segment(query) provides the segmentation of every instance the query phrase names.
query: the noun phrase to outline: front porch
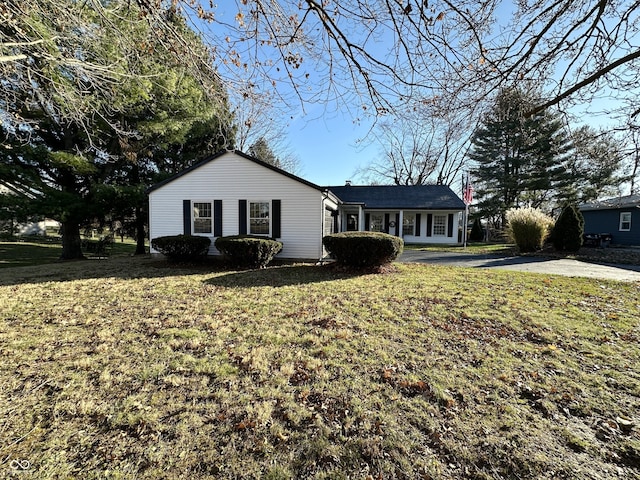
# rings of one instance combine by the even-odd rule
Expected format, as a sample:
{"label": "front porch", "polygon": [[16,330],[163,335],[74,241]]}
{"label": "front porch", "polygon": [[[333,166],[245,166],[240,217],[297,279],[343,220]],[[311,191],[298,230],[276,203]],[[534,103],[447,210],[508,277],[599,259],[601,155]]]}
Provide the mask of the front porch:
{"label": "front porch", "polygon": [[385,210],[367,209],[360,205],[342,205],[339,214],[339,231],[367,231],[382,232],[401,237],[406,243],[425,243],[460,244],[462,240],[460,234],[462,218],[462,211],[430,210],[413,210],[403,209],[395,210],[389,209]]}

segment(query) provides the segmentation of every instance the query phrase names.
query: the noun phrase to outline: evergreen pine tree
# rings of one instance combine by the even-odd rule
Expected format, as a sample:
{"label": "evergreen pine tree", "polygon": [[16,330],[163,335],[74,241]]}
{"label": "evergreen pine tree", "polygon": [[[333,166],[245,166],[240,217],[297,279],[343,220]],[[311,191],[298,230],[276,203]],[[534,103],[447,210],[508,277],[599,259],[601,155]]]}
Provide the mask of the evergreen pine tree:
{"label": "evergreen pine tree", "polygon": [[502,90],[498,95],[493,109],[486,114],[481,125],[476,130],[472,138],[472,148],[468,156],[477,166],[472,170],[479,213],[485,218],[492,218],[502,228],[505,224],[505,212],[510,208],[522,206],[540,207],[544,201],[550,200],[567,179],[564,165],[567,153],[572,149],[559,120],[547,111],[530,116],[528,113],[536,102],[536,98],[516,88]]}
{"label": "evergreen pine tree", "polygon": [[279,168],[281,167],[281,163],[273,151],[268,144],[264,137],[260,137],[257,141],[250,146],[248,153],[252,156],[264,162]]}
{"label": "evergreen pine tree", "polygon": [[[119,208],[120,212],[136,219],[139,252],[144,252],[144,231],[146,200],[143,188],[153,182],[153,176],[168,170],[168,161],[174,156],[193,164],[193,159],[218,150],[234,136],[224,91],[216,78],[206,84],[191,70],[170,62],[169,46],[157,37],[151,25],[131,22],[115,10],[104,10],[115,30],[78,47],[77,56],[92,58],[94,64],[121,68],[125,80],[113,85],[113,96],[105,98],[104,91],[94,91],[81,74],[61,67],[56,73],[60,81],[54,85],[49,82],[31,82],[31,91],[22,91],[5,82],[13,94],[0,98],[0,111],[21,111],[21,116],[8,116],[0,125],[0,133],[6,148],[0,150],[1,180],[29,185],[31,211],[61,221],[62,259],[82,258],[80,231],[83,224],[114,211],[116,203],[100,201],[118,195],[131,201],[129,208]],[[201,51],[203,60],[207,58],[208,52],[200,37],[189,35],[185,20],[177,15],[170,20],[176,31],[182,30],[193,51]],[[138,39],[139,51],[120,51],[113,36],[125,34]],[[35,72],[44,72],[49,66],[38,60],[31,65]],[[219,91],[220,102],[212,103],[209,91]],[[118,187],[119,191],[105,192],[105,187]],[[87,5],[87,16],[94,11]],[[131,187],[124,195],[120,189]]]}
{"label": "evergreen pine tree", "polygon": [[484,240],[484,231],[481,224],[480,218],[476,218],[474,221],[471,231],[470,230],[469,240],[473,242],[480,242]]}
{"label": "evergreen pine tree", "polygon": [[562,210],[555,224],[551,235],[554,248],[561,251],[577,252],[583,244],[584,224],[584,220],[580,211],[574,205],[567,205]]}

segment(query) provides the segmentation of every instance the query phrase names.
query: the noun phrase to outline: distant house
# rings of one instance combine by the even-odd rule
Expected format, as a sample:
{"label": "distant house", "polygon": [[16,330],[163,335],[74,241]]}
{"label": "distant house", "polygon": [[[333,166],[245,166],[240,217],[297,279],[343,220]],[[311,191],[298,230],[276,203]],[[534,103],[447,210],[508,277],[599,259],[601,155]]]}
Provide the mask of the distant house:
{"label": "distant house", "polygon": [[585,223],[584,230],[586,234],[601,234],[606,233],[612,235],[612,243],[619,245],[629,245],[640,246],[640,195],[631,195],[608,199],[591,203],[580,205],[579,208],[584,218]]}
{"label": "distant house", "polygon": [[238,151],[230,151],[216,154],[149,189],[149,227],[151,239],[167,235],[188,234],[203,235],[212,238],[211,254],[219,254],[212,244],[216,237],[240,234],[252,234],[275,238],[283,242],[282,258],[317,259],[324,257],[322,237],[327,234],[344,231],[380,231],[403,237],[408,242],[454,244],[459,243],[458,227],[464,207],[462,200],[447,186],[346,186],[321,187]]}
{"label": "distant house", "polygon": [[[0,223],[0,231],[5,230],[12,235],[16,233],[19,235],[46,235],[47,229],[60,229],[60,223],[52,219],[39,217],[32,218],[28,221],[22,222],[18,222],[5,212],[5,221]],[[5,196],[9,199],[9,203],[15,203],[10,199],[22,197],[34,199],[39,193],[29,187],[0,180],[0,196]]]}

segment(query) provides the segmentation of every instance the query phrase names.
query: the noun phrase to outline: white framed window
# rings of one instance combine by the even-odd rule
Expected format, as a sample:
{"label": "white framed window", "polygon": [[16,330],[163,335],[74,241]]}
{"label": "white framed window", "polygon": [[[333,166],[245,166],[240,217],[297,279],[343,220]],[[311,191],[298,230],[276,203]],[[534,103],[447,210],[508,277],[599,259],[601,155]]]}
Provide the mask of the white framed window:
{"label": "white framed window", "polygon": [[196,234],[212,234],[212,202],[193,202],[193,232]]}
{"label": "white framed window", "polygon": [[369,230],[373,232],[383,232],[384,230],[384,215],[382,214],[371,214],[370,217],[370,221]]}
{"label": "white framed window", "polygon": [[403,216],[403,224],[402,235],[408,235],[413,236],[415,231],[415,214],[408,213],[410,214],[405,213]]}
{"label": "white framed window", "polygon": [[631,212],[621,212],[620,215],[619,231],[630,231],[631,229]]}
{"label": "white framed window", "polygon": [[270,202],[259,201],[261,202],[249,202],[249,219],[248,217],[249,226],[248,230],[251,235],[270,235]]}
{"label": "white framed window", "polygon": [[446,228],[447,216],[443,215],[433,214],[433,236],[446,236]]}

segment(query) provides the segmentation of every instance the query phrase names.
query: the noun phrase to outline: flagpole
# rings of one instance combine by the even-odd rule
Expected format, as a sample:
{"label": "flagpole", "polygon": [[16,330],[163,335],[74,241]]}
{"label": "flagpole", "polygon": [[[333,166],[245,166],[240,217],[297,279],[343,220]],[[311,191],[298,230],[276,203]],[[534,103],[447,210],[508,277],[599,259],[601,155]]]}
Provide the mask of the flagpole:
{"label": "flagpole", "polygon": [[463,249],[466,249],[467,245],[467,234],[468,220],[469,208],[468,204],[466,200],[466,190],[468,187],[468,173],[467,175],[466,184],[463,176],[463,197],[465,200],[465,211],[463,225]]}
{"label": "flagpole", "polygon": [[467,235],[468,225],[469,205],[465,203],[464,227],[464,231],[463,235],[464,241],[463,248],[466,249],[467,245]]}
{"label": "flagpole", "polygon": [[466,249],[468,241],[468,230],[469,206],[472,201],[472,195],[473,189],[470,183],[469,174],[467,171],[466,178],[466,183],[463,175],[463,200],[465,204],[464,222],[463,243],[463,248]]}

